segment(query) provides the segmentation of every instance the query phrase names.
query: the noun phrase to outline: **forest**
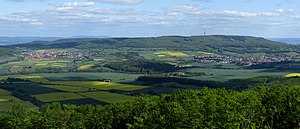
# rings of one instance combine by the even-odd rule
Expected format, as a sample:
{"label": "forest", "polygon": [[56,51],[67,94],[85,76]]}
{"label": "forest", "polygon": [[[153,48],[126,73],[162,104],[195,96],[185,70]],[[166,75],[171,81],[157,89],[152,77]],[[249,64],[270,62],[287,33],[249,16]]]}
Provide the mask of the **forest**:
{"label": "forest", "polygon": [[125,101],[104,106],[82,105],[78,106],[74,105],[61,105],[58,103],[44,105],[40,110],[32,110],[18,106],[16,106],[5,114],[0,116],[0,126],[4,129],[17,128],[15,129],[48,128],[66,128],[70,129],[75,128],[103,129],[138,128],[147,128],[151,129],[158,128],[244,128],[274,128],[278,129],[285,128],[294,129],[299,128],[300,118],[300,88],[297,86],[289,87],[277,86],[261,86],[251,90],[246,90],[241,92],[237,91],[222,89],[210,89],[206,88],[202,90],[178,90],[171,94],[165,94],[158,96],[151,96],[147,95],[141,96],[132,101]]}

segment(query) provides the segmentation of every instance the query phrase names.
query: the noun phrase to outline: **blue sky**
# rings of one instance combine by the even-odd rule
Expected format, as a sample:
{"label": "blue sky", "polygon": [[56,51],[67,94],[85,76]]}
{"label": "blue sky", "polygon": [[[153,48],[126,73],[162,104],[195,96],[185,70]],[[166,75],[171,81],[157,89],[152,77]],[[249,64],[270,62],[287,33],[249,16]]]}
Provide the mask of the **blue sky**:
{"label": "blue sky", "polygon": [[81,35],[122,37],[126,36],[133,37],[140,37],[168,35],[202,35],[205,27],[207,34],[214,35],[246,35],[262,37],[283,37],[300,38],[300,0],[0,0],[0,36],[76,36]]}

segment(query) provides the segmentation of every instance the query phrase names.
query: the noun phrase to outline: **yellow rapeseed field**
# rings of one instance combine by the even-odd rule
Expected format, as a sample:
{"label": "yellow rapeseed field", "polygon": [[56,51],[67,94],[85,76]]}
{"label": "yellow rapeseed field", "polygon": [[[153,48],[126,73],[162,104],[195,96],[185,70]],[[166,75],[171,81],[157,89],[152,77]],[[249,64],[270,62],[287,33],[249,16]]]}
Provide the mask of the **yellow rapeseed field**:
{"label": "yellow rapeseed field", "polygon": [[300,77],[300,73],[291,73],[286,75],[284,76],[286,77]]}
{"label": "yellow rapeseed field", "polygon": [[177,57],[185,57],[190,55],[180,52],[176,52],[166,51],[164,52],[155,52],[154,54],[158,56],[158,57],[162,57],[162,55],[167,55]]}

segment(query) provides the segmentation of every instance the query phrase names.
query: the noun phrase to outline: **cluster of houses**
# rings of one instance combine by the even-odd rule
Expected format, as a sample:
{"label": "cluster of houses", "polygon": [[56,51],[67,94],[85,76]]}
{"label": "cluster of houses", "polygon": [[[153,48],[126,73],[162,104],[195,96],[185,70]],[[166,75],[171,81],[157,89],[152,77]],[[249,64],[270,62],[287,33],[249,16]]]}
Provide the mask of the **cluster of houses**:
{"label": "cluster of houses", "polygon": [[101,51],[83,51],[67,52],[57,52],[51,51],[47,51],[45,52],[33,52],[28,55],[28,58],[31,59],[61,59],[65,58],[74,59],[87,59],[93,56],[99,55],[104,53]]}
{"label": "cluster of houses", "polygon": [[210,55],[208,56],[194,56],[194,60],[199,61],[197,62],[208,63],[222,63],[226,64],[233,63],[238,63],[250,65],[254,64],[272,62],[277,62],[288,61],[292,61],[296,60],[297,57],[285,55],[267,55],[256,57],[246,56],[248,57],[237,56],[219,55]]}

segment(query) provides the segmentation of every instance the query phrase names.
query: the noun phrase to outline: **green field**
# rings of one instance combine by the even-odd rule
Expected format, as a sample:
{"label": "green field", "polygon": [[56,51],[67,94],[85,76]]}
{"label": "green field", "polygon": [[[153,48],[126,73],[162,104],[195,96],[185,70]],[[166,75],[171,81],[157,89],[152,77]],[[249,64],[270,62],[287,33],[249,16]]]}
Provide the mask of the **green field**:
{"label": "green field", "polygon": [[57,93],[52,93],[44,94],[32,95],[35,97],[39,100],[45,102],[55,102],[67,100],[80,99],[86,98],[82,96],[74,93],[64,92],[55,92]]}
{"label": "green field", "polygon": [[117,90],[130,91],[142,89],[147,88],[147,86],[141,86],[125,84],[121,84],[109,82],[93,81],[53,81],[49,82],[52,84],[65,85],[74,86],[78,86],[88,88],[93,88],[101,90]]}
{"label": "green field", "polygon": [[198,72],[202,72],[206,73],[206,76],[193,77],[189,77],[189,78],[194,79],[206,80],[221,81],[227,81],[233,79],[242,79],[251,78],[259,76],[271,76],[275,75],[279,76],[283,76],[289,73],[287,72],[267,72],[265,71],[266,69],[251,70],[247,69],[208,69],[198,68],[194,68],[192,69],[188,69],[188,71]]}
{"label": "green field", "polygon": [[37,109],[37,107],[31,103],[26,101],[23,101],[13,96],[0,96],[0,112],[7,111],[11,109],[13,107],[11,106],[18,105],[29,108],[33,109]]}
{"label": "green field", "polygon": [[76,86],[69,86],[55,85],[41,85],[41,86],[54,89],[65,91],[70,92],[84,92],[85,90],[85,92],[89,90],[89,88],[82,87]]}
{"label": "green field", "polygon": [[79,93],[81,94],[88,97],[101,101],[108,102],[106,103],[111,103],[123,101],[133,100],[135,97],[119,94],[106,92],[100,91],[96,91],[98,92],[93,92]]}
{"label": "green field", "polygon": [[12,94],[10,92],[2,89],[0,89],[0,96],[6,96]]}

